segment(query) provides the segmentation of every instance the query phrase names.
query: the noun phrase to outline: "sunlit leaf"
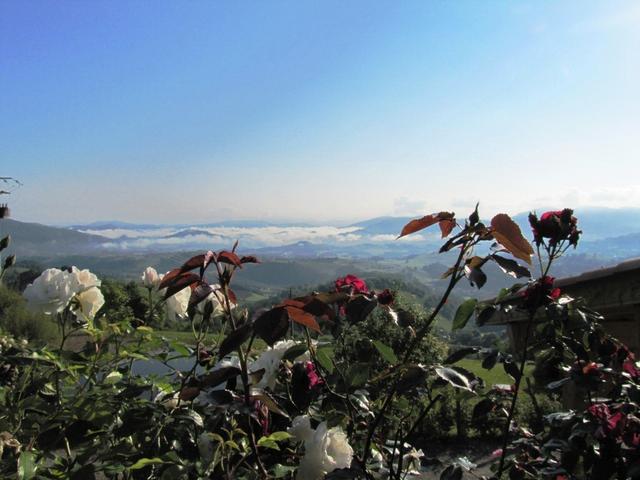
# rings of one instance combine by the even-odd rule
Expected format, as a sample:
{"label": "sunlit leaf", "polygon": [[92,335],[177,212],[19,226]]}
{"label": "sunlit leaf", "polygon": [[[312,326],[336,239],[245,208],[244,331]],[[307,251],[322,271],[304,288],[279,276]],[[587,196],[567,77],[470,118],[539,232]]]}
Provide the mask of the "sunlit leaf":
{"label": "sunlit leaf", "polygon": [[162,458],[155,457],[153,458],[142,458],[129,467],[129,470],[138,470],[146,467],[150,465],[159,464],[163,464],[166,462],[161,459]]}
{"label": "sunlit leaf", "polygon": [[445,367],[436,367],[435,371],[438,376],[453,386],[465,390],[472,391],[469,380],[463,375],[457,371],[451,368]]}
{"label": "sunlit leaf", "polygon": [[402,229],[401,234],[396,238],[400,238],[410,234],[414,233],[437,223],[438,223],[439,219],[436,214],[430,214],[432,215],[427,215],[419,219],[412,220],[405,225]]}
{"label": "sunlit leaf", "polygon": [[492,236],[513,255],[530,264],[533,253],[533,248],[523,235],[518,225],[506,214],[498,214],[491,220]]}

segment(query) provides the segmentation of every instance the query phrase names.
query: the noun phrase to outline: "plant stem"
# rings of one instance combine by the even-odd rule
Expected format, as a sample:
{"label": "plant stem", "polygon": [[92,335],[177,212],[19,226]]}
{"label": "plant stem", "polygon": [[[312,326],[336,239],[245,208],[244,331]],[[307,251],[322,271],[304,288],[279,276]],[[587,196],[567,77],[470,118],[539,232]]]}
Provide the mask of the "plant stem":
{"label": "plant stem", "polygon": [[519,390],[522,379],[524,376],[524,370],[527,358],[527,352],[532,331],[533,321],[535,314],[535,310],[534,312],[530,312],[524,342],[523,355],[519,370],[519,375],[515,383],[515,388],[506,423],[503,432],[503,443],[499,466],[497,474],[497,478],[500,479],[503,472],[507,449],[511,422],[515,413]]}
{"label": "plant stem", "polygon": [[[426,334],[442,308],[446,303],[450,294],[461,277],[458,272],[468,247],[471,244],[467,241],[461,245],[459,254],[453,269],[454,270],[446,290],[435,308],[432,312],[423,326],[418,331],[406,351],[401,364],[402,365],[406,364],[410,356]],[[396,392],[400,377],[398,376],[389,391],[378,413],[371,424],[366,439],[362,457],[362,465],[364,467],[369,456],[373,436],[381,421]]]}

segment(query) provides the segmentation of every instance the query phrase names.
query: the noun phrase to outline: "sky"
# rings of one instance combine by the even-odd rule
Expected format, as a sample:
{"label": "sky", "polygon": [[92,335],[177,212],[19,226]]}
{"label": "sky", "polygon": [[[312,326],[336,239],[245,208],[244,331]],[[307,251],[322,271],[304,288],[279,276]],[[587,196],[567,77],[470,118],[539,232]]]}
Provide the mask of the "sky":
{"label": "sky", "polygon": [[447,209],[467,215],[478,200],[484,217],[502,211],[513,213],[546,207],[640,206],[640,3],[633,1],[364,1],[90,1],[0,1],[0,176],[16,176],[24,185],[5,198],[17,220],[62,224],[109,220],[157,223],[193,223],[233,219],[286,220],[316,223],[343,223],[383,215],[419,215]]}

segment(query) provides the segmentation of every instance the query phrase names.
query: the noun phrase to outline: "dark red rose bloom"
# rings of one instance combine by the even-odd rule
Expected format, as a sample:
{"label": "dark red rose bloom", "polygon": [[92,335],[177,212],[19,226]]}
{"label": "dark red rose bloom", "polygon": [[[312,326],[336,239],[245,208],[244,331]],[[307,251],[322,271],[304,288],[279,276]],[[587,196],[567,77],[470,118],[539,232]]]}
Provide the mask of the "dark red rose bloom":
{"label": "dark red rose bloom", "polygon": [[313,389],[315,387],[324,384],[323,380],[319,376],[316,370],[314,363],[308,360],[305,365],[308,381],[309,389]]}
{"label": "dark red rose bloom", "polygon": [[561,295],[561,290],[558,288],[554,288],[554,277],[549,276],[545,276],[531,284],[522,292],[523,300],[523,306],[529,310],[535,310],[539,307],[550,303],[557,300]]}
{"label": "dark red rose bloom", "polygon": [[602,403],[594,404],[588,407],[588,412],[596,418],[601,420],[605,420],[609,418],[611,414],[609,409],[607,405]]}
{"label": "dark red rose bloom", "polygon": [[337,292],[343,291],[347,291],[352,294],[368,293],[368,289],[364,281],[358,277],[350,274],[338,279],[335,282],[335,288]]}
{"label": "dark red rose bloom", "polygon": [[382,305],[389,305],[393,304],[395,299],[393,294],[388,288],[377,294],[377,299],[379,304]]}
{"label": "dark red rose bloom", "polygon": [[597,363],[593,362],[589,362],[583,367],[582,368],[582,373],[585,375],[595,375],[599,374],[599,367]]}
{"label": "dark red rose bloom", "polygon": [[549,240],[549,245],[554,246],[564,240],[568,240],[570,245],[576,246],[578,242],[581,231],[577,229],[577,219],[573,215],[573,210],[568,208],[558,211],[549,211],[542,214],[540,219],[533,213],[529,213],[529,222],[531,226],[534,237],[534,241],[538,246],[542,244],[545,238]]}

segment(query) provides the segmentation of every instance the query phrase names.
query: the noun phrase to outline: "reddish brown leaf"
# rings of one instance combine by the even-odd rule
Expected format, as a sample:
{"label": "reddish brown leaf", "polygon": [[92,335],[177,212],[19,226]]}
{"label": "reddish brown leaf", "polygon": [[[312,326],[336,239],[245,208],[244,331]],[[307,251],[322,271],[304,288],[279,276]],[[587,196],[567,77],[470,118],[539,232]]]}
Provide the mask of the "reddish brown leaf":
{"label": "reddish brown leaf", "polygon": [[257,257],[253,255],[248,255],[250,256],[243,256],[239,259],[242,264],[247,263],[261,263],[257,258]]}
{"label": "reddish brown leaf", "polygon": [[180,400],[187,401],[193,400],[195,398],[199,395],[200,391],[201,390],[197,387],[185,387],[180,391],[179,396]]}
{"label": "reddish brown leaf", "polygon": [[455,226],[456,224],[455,220],[453,219],[445,219],[439,221],[439,226],[441,231],[442,237],[443,238],[447,237],[451,232]]}
{"label": "reddish brown leaf", "polygon": [[319,326],[316,320],[314,315],[310,314],[299,308],[292,306],[285,306],[285,310],[288,312],[289,318],[295,322],[300,324],[320,333],[321,331]]}
{"label": "reddish brown leaf", "polygon": [[533,253],[533,249],[529,242],[524,237],[518,225],[506,214],[497,214],[491,221],[492,233],[493,237],[513,255],[517,258],[521,259],[531,265],[531,256]]}
{"label": "reddish brown leaf", "polygon": [[241,268],[242,266],[241,259],[235,253],[227,251],[222,251],[218,253],[217,258],[218,261],[236,266]]}
{"label": "reddish brown leaf", "polygon": [[227,292],[229,299],[232,303],[236,304],[238,303],[236,294],[234,292],[231,288],[227,288]]}
{"label": "reddish brown leaf", "polygon": [[291,306],[296,308],[303,309],[305,305],[305,302],[301,300],[297,299],[286,299],[280,304],[283,306]]}
{"label": "reddish brown leaf", "polygon": [[438,215],[432,214],[423,217],[419,219],[414,219],[409,222],[403,227],[401,232],[398,238],[414,233],[430,226],[438,222],[439,220]]}
{"label": "reddish brown leaf", "polygon": [[229,333],[220,344],[219,349],[219,356],[221,359],[233,351],[237,350],[245,341],[249,339],[253,330],[253,325],[250,323],[246,323]]}
{"label": "reddish brown leaf", "polygon": [[174,281],[168,286],[166,291],[164,295],[164,299],[168,298],[187,287],[200,281],[200,276],[192,273],[182,273],[174,279]]}
{"label": "reddish brown leaf", "polygon": [[185,262],[180,268],[181,272],[186,272],[203,266],[205,260],[206,254],[200,254],[195,256],[194,256]]}
{"label": "reddish brown leaf", "polygon": [[178,268],[170,271],[166,274],[164,276],[160,283],[158,289],[162,289],[166,287],[170,284],[182,273],[183,273],[180,268]]}

